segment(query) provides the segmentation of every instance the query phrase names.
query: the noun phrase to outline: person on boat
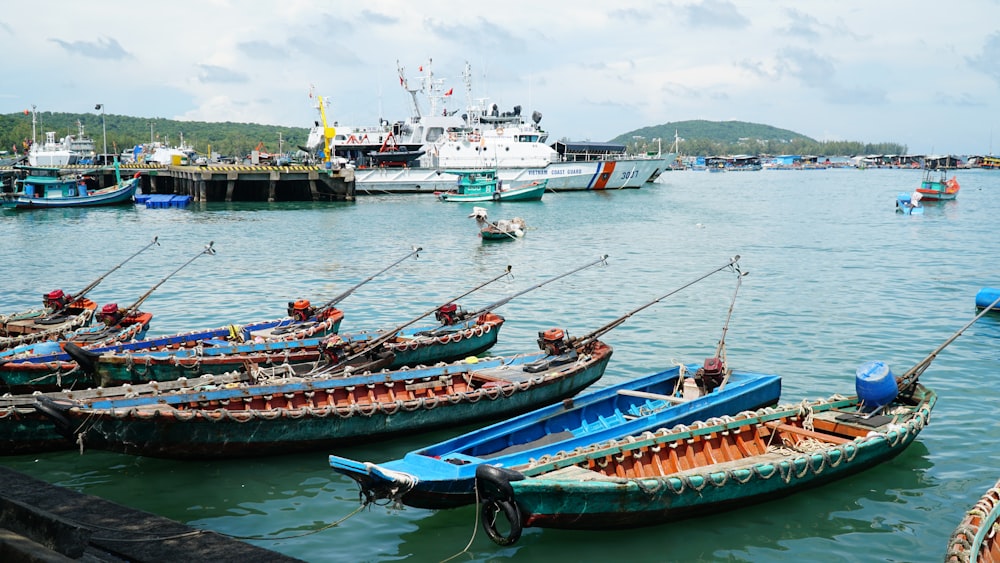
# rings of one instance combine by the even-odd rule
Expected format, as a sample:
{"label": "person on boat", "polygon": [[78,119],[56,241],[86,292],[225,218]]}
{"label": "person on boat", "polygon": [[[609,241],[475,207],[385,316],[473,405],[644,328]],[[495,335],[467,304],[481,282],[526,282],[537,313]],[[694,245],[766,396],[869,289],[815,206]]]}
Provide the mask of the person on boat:
{"label": "person on boat", "polygon": [[919,207],[919,203],[922,198],[922,194],[918,191],[915,190],[911,196],[910,201],[910,207]]}

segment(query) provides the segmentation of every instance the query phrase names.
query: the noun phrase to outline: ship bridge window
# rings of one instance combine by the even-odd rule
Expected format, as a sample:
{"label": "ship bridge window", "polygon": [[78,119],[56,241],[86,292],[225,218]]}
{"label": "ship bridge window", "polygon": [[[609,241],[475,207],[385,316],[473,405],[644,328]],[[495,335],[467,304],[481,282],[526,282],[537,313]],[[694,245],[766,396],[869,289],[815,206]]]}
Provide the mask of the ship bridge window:
{"label": "ship bridge window", "polygon": [[432,127],[428,128],[426,137],[425,142],[431,143],[436,141],[444,135],[444,127]]}

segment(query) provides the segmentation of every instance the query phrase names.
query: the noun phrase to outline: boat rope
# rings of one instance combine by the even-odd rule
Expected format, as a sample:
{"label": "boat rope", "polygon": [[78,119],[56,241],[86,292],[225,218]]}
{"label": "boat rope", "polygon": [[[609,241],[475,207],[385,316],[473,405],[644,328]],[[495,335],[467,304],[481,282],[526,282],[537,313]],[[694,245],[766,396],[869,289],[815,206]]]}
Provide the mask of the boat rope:
{"label": "boat rope", "polygon": [[465,553],[469,550],[475,539],[479,528],[479,519],[481,511],[479,508],[481,500],[478,484],[480,483],[478,477],[475,481],[474,485],[475,505],[476,509],[474,510],[475,514],[474,525],[472,534],[466,546],[462,550],[443,560],[439,563],[446,563]]}

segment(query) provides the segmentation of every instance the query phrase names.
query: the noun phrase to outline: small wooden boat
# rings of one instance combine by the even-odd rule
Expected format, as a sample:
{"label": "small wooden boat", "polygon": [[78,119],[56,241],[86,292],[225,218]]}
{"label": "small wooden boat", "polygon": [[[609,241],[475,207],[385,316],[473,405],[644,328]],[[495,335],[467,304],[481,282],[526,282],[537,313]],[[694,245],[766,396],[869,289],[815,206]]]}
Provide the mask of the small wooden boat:
{"label": "small wooden boat", "polygon": [[15,191],[10,194],[3,194],[2,204],[4,208],[18,210],[117,205],[131,203],[139,183],[140,173],[136,173],[133,177],[123,181],[119,177],[119,181],[113,186],[101,189],[92,189],[81,175],[62,176],[60,168],[24,167],[27,174],[24,178],[16,181]]}
{"label": "small wooden boat", "polygon": [[939,177],[935,177],[936,171],[928,169],[925,174],[920,187],[915,191],[920,194],[923,201],[948,201],[956,199],[960,189],[960,185],[955,177],[948,179],[945,170],[940,171]]}
{"label": "small wooden boat", "polygon": [[[514,466],[579,446],[658,428],[775,404],[780,394],[780,377],[773,375],[727,370],[724,365],[724,336],[714,356],[702,366],[682,366],[584,394],[407,454],[404,458],[377,464],[356,461],[334,455],[328,457],[332,469],[359,482],[364,503],[387,499],[395,504],[434,509],[455,507],[476,502],[475,477],[476,467],[483,464]],[[664,296],[629,313],[577,341],[585,342],[617,326],[641,310],[665,298]],[[539,334],[539,345],[554,349],[564,338],[564,334]]]}
{"label": "small wooden boat", "polygon": [[[66,294],[61,290],[53,290],[43,295],[43,308],[8,315],[0,319],[0,350],[6,350],[46,340],[63,338],[68,334],[86,327],[92,320],[98,306],[96,302],[84,297],[75,298]],[[66,297],[71,297],[68,303]]]}
{"label": "small wooden boat", "polygon": [[527,228],[524,220],[518,217],[508,220],[502,220],[491,222],[488,220],[487,209],[480,207],[474,207],[472,212],[468,217],[475,218],[480,231],[480,236],[484,241],[491,240],[495,240],[508,241],[523,237]]}
{"label": "small wooden boat", "polygon": [[[511,469],[482,464],[477,471],[477,485],[484,500],[484,526],[493,540],[503,545],[517,541],[522,526],[599,530],[644,526],[769,500],[851,475],[894,458],[912,442],[928,422],[937,396],[918,383],[887,405],[883,414],[867,416],[858,398],[825,400],[766,409],[633,436],[556,455]],[[495,525],[499,510],[512,519],[510,535],[500,535]]]}
{"label": "small wooden boat", "polygon": [[87,326],[92,320],[97,308],[97,303],[86,298],[87,294],[99,285],[106,277],[149,248],[158,244],[156,236],[153,241],[100,276],[75,294],[67,294],[61,289],[53,290],[43,295],[43,308],[5,315],[0,315],[0,351],[44,340],[58,340],[73,331]]}
{"label": "small wooden boat", "polygon": [[855,380],[856,395],[775,407],[632,436],[609,443],[595,443],[512,468],[481,464],[477,469],[477,489],[484,500],[480,511],[485,530],[494,542],[503,545],[515,543],[526,526],[578,529],[630,528],[722,511],[781,497],[851,475],[891,460],[905,450],[927,424],[938,396],[917,381],[940,352],[987,312],[982,312],[899,378],[894,377],[885,362],[871,361],[858,368]]}
{"label": "small wooden boat", "polygon": [[283,454],[375,439],[513,415],[574,395],[601,377],[612,354],[611,347],[597,340],[575,351],[572,361],[544,352],[483,359],[409,370],[341,373],[330,377],[289,378],[249,385],[232,385],[196,390],[140,394],[121,398],[68,400],[39,398],[36,408],[49,415],[59,431],[82,446],[145,456],[181,458],[218,458]]}
{"label": "small wooden boat", "polygon": [[952,534],[948,544],[948,550],[945,559],[946,563],[974,563],[978,562],[989,563],[1000,561],[1000,542],[997,537],[998,520],[1000,520],[1000,481],[997,481],[978,501],[967,513]]}
{"label": "small wooden boat", "polygon": [[497,176],[497,171],[493,169],[484,169],[480,170],[445,170],[444,173],[457,175],[458,179],[454,188],[446,192],[435,192],[442,201],[467,202],[508,201],[527,201],[540,200],[544,194],[547,184],[547,180],[529,182],[510,187],[504,187]]}

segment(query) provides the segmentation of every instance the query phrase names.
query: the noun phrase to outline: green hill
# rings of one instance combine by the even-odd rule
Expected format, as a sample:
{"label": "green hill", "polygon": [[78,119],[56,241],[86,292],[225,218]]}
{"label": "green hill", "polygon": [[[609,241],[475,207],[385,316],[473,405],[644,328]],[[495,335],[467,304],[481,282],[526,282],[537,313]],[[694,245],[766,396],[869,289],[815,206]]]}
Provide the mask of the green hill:
{"label": "green hill", "polygon": [[819,141],[796,132],[761,124],[737,121],[725,121],[689,120],[644,127],[618,136],[611,141],[626,144],[630,149],[640,152],[656,151],[660,144],[664,151],[673,146],[676,134],[679,138],[678,153],[685,155],[759,154],[802,154],[836,156],[852,156],[860,154],[907,154],[906,146],[891,142],[869,143],[857,141]]}
{"label": "green hill", "polygon": [[[245,155],[262,143],[268,152],[279,152],[279,138],[284,152],[306,143],[309,131],[308,127],[288,127],[248,123],[183,121],[156,118],[134,117],[108,114],[104,118],[107,134],[108,152],[117,154],[138,144],[158,141],[173,145],[179,145],[182,135],[185,144],[204,154],[211,148],[212,152],[228,155]],[[38,112],[37,117],[36,140],[44,143],[46,131],[55,131],[57,140],[78,132],[77,120],[82,123],[86,135],[95,140],[99,152],[103,150],[102,118],[100,114],[81,114],[50,112]],[[20,152],[23,141],[32,139],[31,115],[22,113],[0,115],[0,150],[10,151],[15,144]]]}

